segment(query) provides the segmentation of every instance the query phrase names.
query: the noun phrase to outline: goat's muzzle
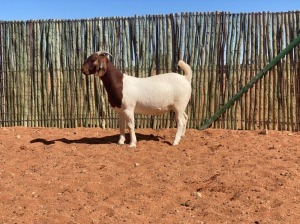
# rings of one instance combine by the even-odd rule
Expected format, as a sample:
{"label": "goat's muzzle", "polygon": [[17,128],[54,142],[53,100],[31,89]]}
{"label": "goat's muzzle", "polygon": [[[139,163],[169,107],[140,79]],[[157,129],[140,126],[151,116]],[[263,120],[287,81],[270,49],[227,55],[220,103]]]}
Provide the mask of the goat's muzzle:
{"label": "goat's muzzle", "polygon": [[89,68],[87,66],[83,65],[81,69],[81,72],[85,75],[90,75]]}

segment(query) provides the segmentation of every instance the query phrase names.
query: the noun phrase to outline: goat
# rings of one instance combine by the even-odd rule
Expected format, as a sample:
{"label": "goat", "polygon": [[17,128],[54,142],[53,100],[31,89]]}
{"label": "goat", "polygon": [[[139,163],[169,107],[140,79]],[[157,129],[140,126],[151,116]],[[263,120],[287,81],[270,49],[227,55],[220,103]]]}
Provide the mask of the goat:
{"label": "goat", "polygon": [[94,74],[96,76],[100,77],[107,92],[109,103],[118,114],[119,118],[119,123],[120,135],[118,144],[123,145],[125,141],[125,128],[127,123],[130,133],[130,147],[136,147],[137,142],[134,127],[134,113],[152,115],[158,115],[172,110],[174,111],[177,124],[177,131],[173,145],[178,145],[183,135],[184,137],[188,117],[185,111],[191,95],[191,87],[192,71],[190,66],[180,59],[177,65],[183,69],[185,74],[181,75],[176,73],[167,73],[144,78],[139,78],[126,75],[117,70],[109,59],[109,55],[112,55],[106,51],[102,51],[91,54],[84,62],[82,66],[82,73],[86,75]]}

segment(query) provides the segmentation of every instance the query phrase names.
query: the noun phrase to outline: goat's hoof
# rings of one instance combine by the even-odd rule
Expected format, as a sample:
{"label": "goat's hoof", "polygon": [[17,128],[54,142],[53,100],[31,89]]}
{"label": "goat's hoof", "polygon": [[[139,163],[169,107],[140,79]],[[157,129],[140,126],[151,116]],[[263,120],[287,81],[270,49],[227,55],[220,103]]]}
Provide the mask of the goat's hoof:
{"label": "goat's hoof", "polygon": [[124,141],[118,141],[118,143],[116,144],[120,145],[124,145]]}
{"label": "goat's hoof", "polygon": [[136,144],[132,143],[128,146],[131,148],[136,148]]}
{"label": "goat's hoof", "polygon": [[124,145],[125,143],[125,139],[126,141],[125,136],[121,135],[120,136],[120,137],[118,141],[119,146],[120,145]]}
{"label": "goat's hoof", "polygon": [[178,142],[173,142],[173,144],[171,145],[175,146],[179,144]]}

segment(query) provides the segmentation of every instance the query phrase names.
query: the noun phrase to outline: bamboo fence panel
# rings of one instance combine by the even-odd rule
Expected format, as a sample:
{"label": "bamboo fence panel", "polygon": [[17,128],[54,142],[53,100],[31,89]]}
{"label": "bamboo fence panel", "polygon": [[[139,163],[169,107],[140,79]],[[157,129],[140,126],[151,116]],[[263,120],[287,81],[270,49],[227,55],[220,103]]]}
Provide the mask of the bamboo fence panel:
{"label": "bamboo fence panel", "polygon": [[[147,77],[167,72],[181,72],[177,66],[178,60],[183,59],[191,65],[193,71],[192,94],[187,110],[189,118],[187,128],[198,128],[236,93],[270,61],[294,39],[299,35],[300,25],[300,11],[274,13],[270,12],[233,14],[225,12],[191,13],[137,16],[124,18],[118,17],[75,20],[0,21],[1,103],[1,126],[56,127],[62,128],[77,127],[89,127],[118,128],[117,115],[109,105],[106,92],[100,80],[93,76],[84,76],[81,72],[81,66],[86,57],[93,52],[106,49],[113,55],[112,62],[123,72],[136,77]],[[299,46],[297,46],[263,78],[259,81],[212,125],[213,128],[240,129],[268,129],[298,131],[300,127],[300,78]],[[136,115],[136,128],[175,128],[174,114],[170,112],[159,116]]]}
{"label": "bamboo fence panel", "polygon": [[4,24],[0,23],[0,103],[1,105],[0,110],[1,124],[4,125],[4,121],[6,120],[6,106],[5,89],[6,89],[4,77],[4,38],[3,32],[4,28]]}

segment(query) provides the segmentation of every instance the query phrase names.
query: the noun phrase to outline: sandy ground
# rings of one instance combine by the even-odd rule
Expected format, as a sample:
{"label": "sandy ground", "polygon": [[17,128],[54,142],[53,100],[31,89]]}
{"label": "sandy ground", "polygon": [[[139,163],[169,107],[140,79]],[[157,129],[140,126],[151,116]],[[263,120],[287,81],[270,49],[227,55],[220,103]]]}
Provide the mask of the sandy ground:
{"label": "sandy ground", "polygon": [[189,129],[186,136],[178,146],[171,146],[176,130],[172,129],[165,130],[137,129],[138,147],[132,150],[128,145],[120,146],[114,143],[118,140],[118,130],[110,129],[83,128],[73,129],[35,128],[14,127],[0,129],[0,223],[144,223],[247,223],[260,224],[269,223],[299,223],[300,217],[300,133],[270,131],[266,134],[258,131],[238,131],[209,129],[202,131]]}

